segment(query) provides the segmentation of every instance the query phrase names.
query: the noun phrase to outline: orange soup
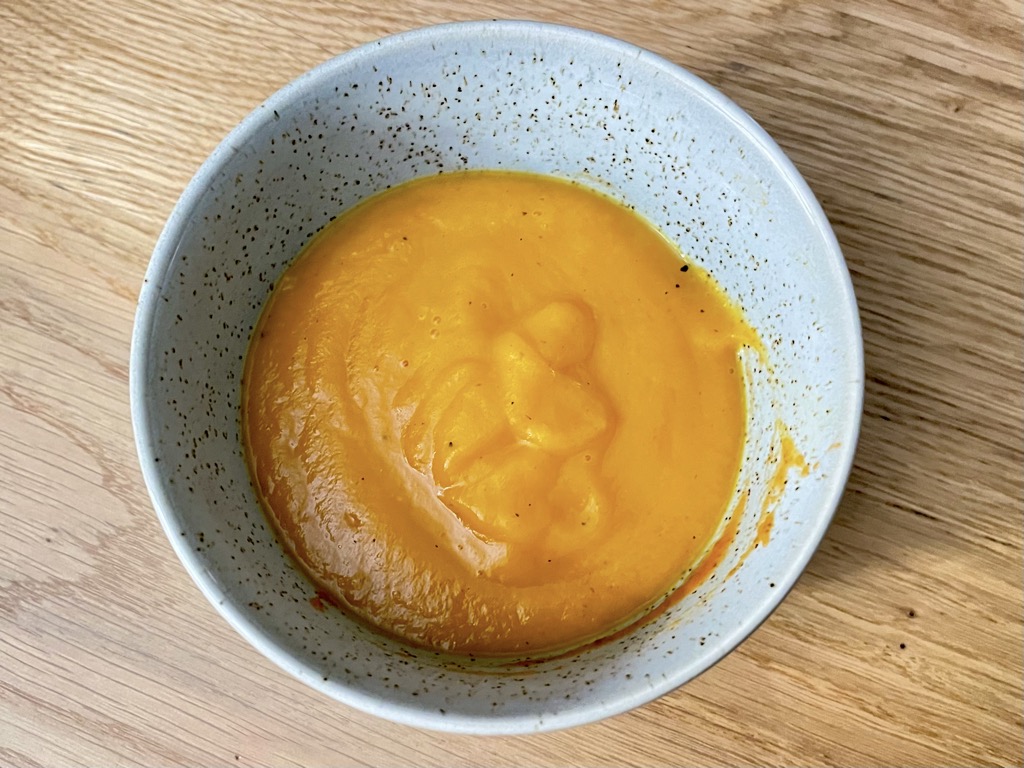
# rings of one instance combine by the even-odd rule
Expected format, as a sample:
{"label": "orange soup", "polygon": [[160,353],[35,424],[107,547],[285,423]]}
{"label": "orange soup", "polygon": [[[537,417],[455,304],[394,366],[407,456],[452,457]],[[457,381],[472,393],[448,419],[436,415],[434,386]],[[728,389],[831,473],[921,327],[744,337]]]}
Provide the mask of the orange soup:
{"label": "orange soup", "polygon": [[736,489],[745,433],[746,407],[740,348],[757,337],[705,271],[683,260],[677,248],[629,208],[575,183],[526,173],[474,171],[417,179],[375,196],[339,217],[312,241],[276,285],[253,336],[245,367],[243,433],[254,484],[280,538],[327,598],[385,632],[429,649],[472,655],[535,655],[563,650],[599,638],[634,620],[667,595],[711,546]]}

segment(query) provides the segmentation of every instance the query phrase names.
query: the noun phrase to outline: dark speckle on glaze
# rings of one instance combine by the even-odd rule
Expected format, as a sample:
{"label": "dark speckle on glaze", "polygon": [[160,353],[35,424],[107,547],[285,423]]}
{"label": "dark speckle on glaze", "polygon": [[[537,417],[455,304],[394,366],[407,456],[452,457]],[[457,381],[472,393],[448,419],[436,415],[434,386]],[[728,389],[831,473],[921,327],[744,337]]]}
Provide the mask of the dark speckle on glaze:
{"label": "dark speckle on glaze", "polygon": [[[775,603],[797,576],[785,563],[820,531],[821,499],[814,490],[820,479],[841,469],[845,454],[830,447],[842,430],[851,367],[840,330],[845,317],[839,277],[822,289],[821,264],[831,258],[797,186],[776,171],[758,135],[729,123],[719,98],[681,83],[672,67],[627,45],[527,23],[506,23],[466,45],[472,25],[449,27],[378,43],[327,64],[258,108],[203,168],[169,226],[178,236],[157,246],[164,270],[146,276],[154,314],[144,377],[153,469],[169,509],[169,535],[224,614],[295,675],[349,704],[369,695],[405,723],[459,730],[543,730],[568,724],[582,706],[587,720],[614,713],[627,696],[667,691],[716,661],[740,626],[748,631],[755,606]],[[485,659],[455,658],[404,646],[317,602],[315,588],[294,568],[274,538],[254,497],[240,445],[240,389],[245,351],[261,308],[289,261],[331,220],[366,197],[413,177],[476,168],[510,168],[565,176],[612,195],[650,219],[740,302],[770,351],[769,361],[746,360],[752,385],[748,456],[764,456],[776,418],[784,421],[816,470],[789,484],[767,547],[756,552],[732,578],[714,578],[634,633],[572,655],[525,666]],[[747,515],[734,551],[715,575],[724,576],[755,533],[756,515]],[[756,497],[771,470],[754,460],[744,470]]]}

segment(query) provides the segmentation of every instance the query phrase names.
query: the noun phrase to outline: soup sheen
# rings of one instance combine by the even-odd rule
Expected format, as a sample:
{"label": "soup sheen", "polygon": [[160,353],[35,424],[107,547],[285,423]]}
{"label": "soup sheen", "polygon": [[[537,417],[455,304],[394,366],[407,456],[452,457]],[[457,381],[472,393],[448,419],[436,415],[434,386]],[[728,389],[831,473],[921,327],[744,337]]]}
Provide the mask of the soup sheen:
{"label": "soup sheen", "polygon": [[474,655],[537,655],[583,644],[621,628],[665,597],[712,545],[735,493],[747,419],[740,347],[758,344],[754,333],[710,278],[637,214],[605,196],[564,180],[523,173],[473,171],[413,180],[376,196],[339,217],[312,241],[276,285],[253,336],[245,371],[243,427],[247,455],[258,492],[285,545],[328,598],[386,632],[430,649]]}

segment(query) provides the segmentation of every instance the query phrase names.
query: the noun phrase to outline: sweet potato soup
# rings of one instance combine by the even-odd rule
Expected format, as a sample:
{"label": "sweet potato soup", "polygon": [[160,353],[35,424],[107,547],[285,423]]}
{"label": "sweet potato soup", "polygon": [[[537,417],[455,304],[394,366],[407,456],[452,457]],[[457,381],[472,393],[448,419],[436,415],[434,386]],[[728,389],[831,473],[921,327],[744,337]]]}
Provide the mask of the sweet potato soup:
{"label": "sweet potato soup", "polygon": [[578,184],[538,175],[503,172],[463,172],[415,180],[373,197],[338,218],[312,241],[276,285],[253,336],[245,371],[243,432],[254,483],[280,538],[326,597],[385,632],[430,649],[473,655],[534,655],[563,650],[614,632],[662,600],[712,545],[735,492],[747,418],[740,348],[758,339],[706,272],[681,257],[679,250],[634,211]]}

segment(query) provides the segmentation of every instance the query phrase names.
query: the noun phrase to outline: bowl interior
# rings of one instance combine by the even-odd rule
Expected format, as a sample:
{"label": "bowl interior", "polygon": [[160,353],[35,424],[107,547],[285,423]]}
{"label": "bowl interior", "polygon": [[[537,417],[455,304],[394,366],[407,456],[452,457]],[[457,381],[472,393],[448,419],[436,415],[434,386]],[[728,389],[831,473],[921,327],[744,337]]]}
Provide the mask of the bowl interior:
{"label": "bowl interior", "polygon": [[[379,41],[336,58],[296,81],[255,110],[218,148],[185,191],[158,244],[142,292],[132,351],[132,407],[143,471],[162,524],[186,566],[211,601],[244,636],[286,670],[341,701],[399,721],[448,730],[502,733],[563,727],[623,711],[678,686],[717,661],[763,621],[799,575],[827,527],[848,473],[858,429],[863,379],[859,325],[849,279],[835,240],[812,194],[772,141],[731,102],[686,72],[630,45],[573,29],[521,22],[478,22],[430,28]],[[708,270],[741,306],[769,349],[768,366],[749,361],[752,402],[743,478],[757,505],[767,494],[777,422],[784,422],[811,470],[805,477],[793,474],[776,506],[770,538],[725,579],[757,536],[758,514],[747,514],[730,555],[698,590],[630,635],[568,657],[525,667],[482,667],[407,648],[367,630],[338,611],[314,608],[314,589],[278,546],[251,488],[239,441],[240,383],[249,336],[276,278],[312,235],[346,208],[377,191],[416,176],[474,168],[518,168],[576,179],[633,205]]]}

